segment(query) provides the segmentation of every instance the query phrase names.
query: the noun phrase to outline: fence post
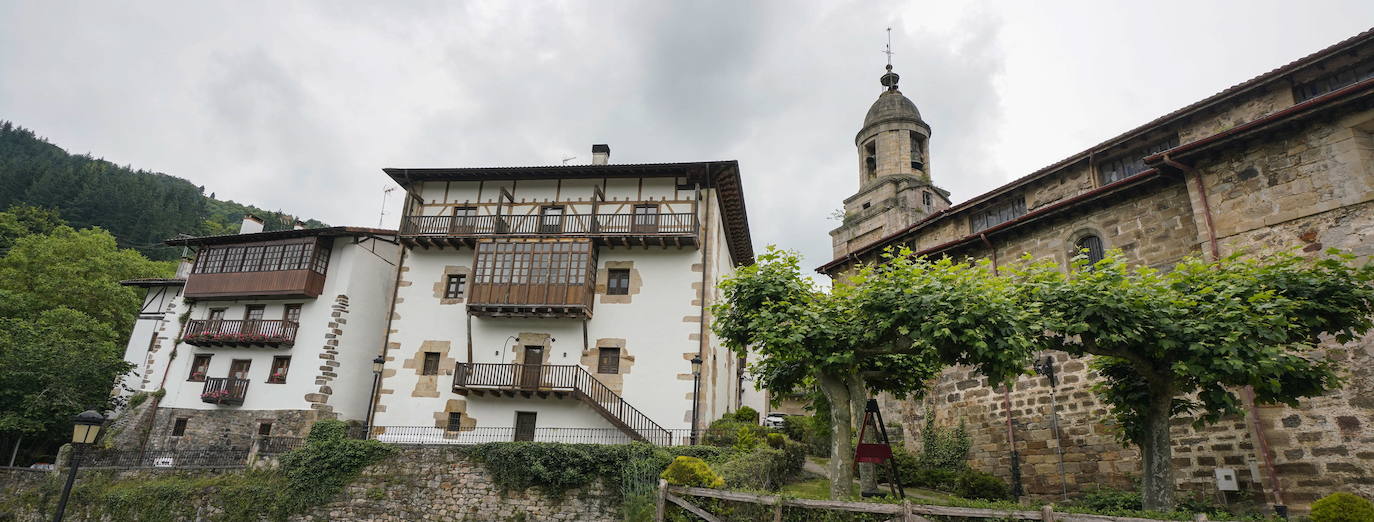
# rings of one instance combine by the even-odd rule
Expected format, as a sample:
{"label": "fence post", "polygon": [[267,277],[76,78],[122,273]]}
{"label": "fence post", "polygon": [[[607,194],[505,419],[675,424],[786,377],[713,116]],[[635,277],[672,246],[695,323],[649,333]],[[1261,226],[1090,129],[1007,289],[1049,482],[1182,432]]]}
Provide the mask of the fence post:
{"label": "fence post", "polygon": [[783,505],[784,501],[783,496],[779,494],[776,501],[775,506],[773,520],[775,522],[782,522],[783,518]]}
{"label": "fence post", "polygon": [[1055,515],[1052,505],[1044,505],[1041,509],[1041,520],[1044,522],[1055,522]]}
{"label": "fence post", "polygon": [[656,502],[655,521],[662,522],[665,520],[665,510],[667,482],[663,479],[659,479],[658,489],[656,497]]}

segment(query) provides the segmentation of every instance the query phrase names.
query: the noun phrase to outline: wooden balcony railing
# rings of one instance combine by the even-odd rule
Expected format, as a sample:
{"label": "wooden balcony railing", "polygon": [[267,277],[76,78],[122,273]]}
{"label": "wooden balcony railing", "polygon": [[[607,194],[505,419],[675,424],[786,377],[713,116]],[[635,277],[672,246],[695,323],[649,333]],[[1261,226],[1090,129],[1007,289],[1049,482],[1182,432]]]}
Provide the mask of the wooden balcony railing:
{"label": "wooden balcony railing", "polygon": [[275,320],[189,320],[182,338],[183,342],[197,346],[248,346],[252,345],[273,346],[289,346],[294,344],[298,326],[295,321]]}
{"label": "wooden balcony railing", "polygon": [[242,405],[244,401],[249,384],[249,380],[229,377],[221,378],[206,378],[201,397],[202,401],[207,403],[225,405]]}
{"label": "wooden balcony railing", "polygon": [[512,396],[519,394],[525,395],[570,394],[586,403],[633,439],[661,445],[670,445],[672,437],[670,433],[641,412],[579,365],[564,365],[473,363],[458,363],[453,386],[455,393],[465,394],[471,392],[481,394],[489,391]]}
{"label": "wooden balcony railing", "polygon": [[423,246],[441,246],[444,242],[435,240],[468,240],[480,237],[503,236],[542,236],[553,235],[597,238],[611,244],[693,245],[698,233],[697,215],[693,213],[666,213],[662,214],[569,214],[554,216],[544,215],[404,216],[399,230],[402,238]]}

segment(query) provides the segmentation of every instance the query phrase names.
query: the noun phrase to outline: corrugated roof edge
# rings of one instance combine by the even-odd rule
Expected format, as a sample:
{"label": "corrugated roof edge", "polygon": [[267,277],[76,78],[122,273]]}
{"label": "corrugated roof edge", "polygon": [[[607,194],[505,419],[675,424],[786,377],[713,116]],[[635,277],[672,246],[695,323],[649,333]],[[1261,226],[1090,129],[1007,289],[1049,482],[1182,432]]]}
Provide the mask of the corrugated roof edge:
{"label": "corrugated roof edge", "polygon": [[118,283],[124,286],[150,287],[153,286],[176,286],[185,284],[185,279],[177,278],[139,278],[137,279],[123,280]]}
{"label": "corrugated roof edge", "polygon": [[[1349,48],[1363,43],[1374,35],[1374,27],[1347,39],[1293,61],[1248,80],[1230,87],[1204,99],[1169,113],[1043,168],[956,205],[933,214],[856,252],[861,253],[869,251],[871,247],[887,243],[935,220],[987,201],[1085,158],[1097,151],[1126,140],[1216,103],[1229,99],[1245,91],[1255,88],[1312,64],[1328,56],[1342,52]],[[834,259],[816,268],[817,272],[826,273],[848,262],[853,255],[846,256]]]}
{"label": "corrugated roof edge", "polygon": [[184,246],[214,244],[229,244],[256,241],[265,241],[303,237],[319,236],[328,237],[377,235],[397,237],[397,230],[365,227],[338,226],[333,227],[282,230],[244,234],[228,234],[222,235],[167,239],[164,243],[170,246]]}

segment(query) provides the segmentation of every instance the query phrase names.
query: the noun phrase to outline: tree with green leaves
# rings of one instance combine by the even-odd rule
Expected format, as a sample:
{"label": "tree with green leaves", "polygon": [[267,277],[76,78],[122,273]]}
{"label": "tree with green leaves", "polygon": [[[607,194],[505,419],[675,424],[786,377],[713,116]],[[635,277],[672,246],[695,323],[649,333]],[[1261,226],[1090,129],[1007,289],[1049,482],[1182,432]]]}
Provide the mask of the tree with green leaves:
{"label": "tree with green leaves", "polygon": [[1034,312],[1002,289],[1008,282],[980,275],[988,268],[947,262],[929,263],[903,252],[890,256],[887,264],[863,267],[846,283],[836,283],[829,293],[818,290],[800,274],[798,255],[769,248],[754,266],[742,268],[720,284],[724,299],[714,307],[714,330],[735,352],[753,354],[752,369],[760,386],[774,393],[788,393],[813,382],[824,393],[831,407],[831,445],[830,476],[832,498],[848,497],[853,481],[853,428],[861,418],[865,401],[872,393],[887,392],[903,397],[919,394],[947,363],[973,363],[994,378],[1007,379],[1025,367],[1031,344],[1028,326]]}
{"label": "tree with green leaves", "polygon": [[115,378],[129,371],[131,366],[123,360],[121,347],[112,329],[78,310],[62,307],[42,312],[35,318],[0,317],[0,433],[33,437],[66,429],[73,414],[90,409],[108,409],[111,398],[111,388]]}
{"label": "tree with green leaves", "polygon": [[1018,291],[1039,304],[1046,346],[1076,355],[1094,355],[1092,365],[1103,379],[1095,388],[1110,408],[1123,438],[1141,449],[1143,501],[1145,509],[1167,510],[1174,507],[1170,425],[1176,417],[1190,416],[1198,428],[1243,411],[1236,390],[1249,387],[1258,403],[1296,405],[1299,399],[1318,396],[1340,385],[1337,372],[1320,347],[1325,343],[1346,343],[1369,331],[1374,310],[1374,264],[1356,268],[1353,257],[1331,250],[1328,257],[1312,260],[1285,253],[1262,257],[1231,256],[1216,263],[1188,258],[1165,272],[1146,267],[1129,267],[1118,252],[1091,266],[1081,255],[1067,273],[1050,264],[1032,264],[1014,271]]}

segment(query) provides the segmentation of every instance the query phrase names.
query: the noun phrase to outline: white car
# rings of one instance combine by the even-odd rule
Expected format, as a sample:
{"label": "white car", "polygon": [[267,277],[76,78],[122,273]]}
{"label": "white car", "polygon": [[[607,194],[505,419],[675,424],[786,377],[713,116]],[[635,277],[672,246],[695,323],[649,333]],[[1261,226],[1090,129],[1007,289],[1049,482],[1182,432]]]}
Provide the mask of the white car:
{"label": "white car", "polygon": [[784,426],[786,415],[781,413],[771,413],[763,418],[762,425],[765,427],[780,429]]}

